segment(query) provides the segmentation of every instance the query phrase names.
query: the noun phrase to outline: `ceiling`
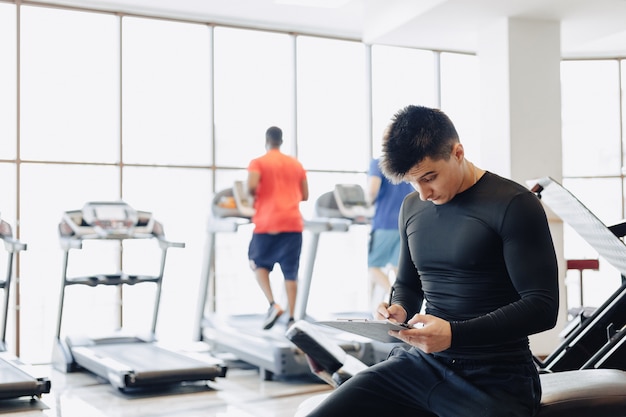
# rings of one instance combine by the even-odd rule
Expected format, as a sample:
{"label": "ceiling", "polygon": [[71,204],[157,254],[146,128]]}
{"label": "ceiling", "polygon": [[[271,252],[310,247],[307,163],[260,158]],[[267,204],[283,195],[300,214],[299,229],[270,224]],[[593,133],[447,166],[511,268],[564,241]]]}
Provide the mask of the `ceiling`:
{"label": "ceiling", "polygon": [[503,17],[561,21],[562,57],[626,57],[626,0],[31,0],[32,3],[58,4],[98,9],[231,25],[355,39],[372,44],[382,44],[475,53],[479,30]]}

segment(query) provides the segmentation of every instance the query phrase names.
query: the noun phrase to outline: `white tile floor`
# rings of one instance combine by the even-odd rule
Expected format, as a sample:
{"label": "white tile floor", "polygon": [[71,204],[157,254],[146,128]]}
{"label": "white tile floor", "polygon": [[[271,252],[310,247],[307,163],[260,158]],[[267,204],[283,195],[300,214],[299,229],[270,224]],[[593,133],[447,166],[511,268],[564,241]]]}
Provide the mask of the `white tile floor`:
{"label": "white tile floor", "polygon": [[295,379],[263,380],[256,369],[248,369],[242,368],[229,368],[225,378],[218,378],[206,385],[181,387],[165,392],[136,394],[130,395],[122,393],[108,383],[89,373],[79,372],[65,374],[50,368],[48,374],[52,385],[51,392],[43,395],[40,400],[33,401],[26,399],[0,401],[0,415],[19,417],[121,417],[129,416],[138,417],[205,417],[209,416],[248,417],[292,417],[302,401],[314,395],[332,390],[330,386],[321,382],[313,376]]}

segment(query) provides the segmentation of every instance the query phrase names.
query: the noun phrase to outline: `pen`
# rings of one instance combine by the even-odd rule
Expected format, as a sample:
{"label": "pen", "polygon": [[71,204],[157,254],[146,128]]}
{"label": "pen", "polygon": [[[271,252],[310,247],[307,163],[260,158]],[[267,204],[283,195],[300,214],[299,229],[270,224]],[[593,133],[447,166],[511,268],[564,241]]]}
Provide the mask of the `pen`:
{"label": "pen", "polygon": [[394,291],[394,287],[392,286],[390,290],[389,300],[388,304],[389,306],[393,303],[392,302]]}

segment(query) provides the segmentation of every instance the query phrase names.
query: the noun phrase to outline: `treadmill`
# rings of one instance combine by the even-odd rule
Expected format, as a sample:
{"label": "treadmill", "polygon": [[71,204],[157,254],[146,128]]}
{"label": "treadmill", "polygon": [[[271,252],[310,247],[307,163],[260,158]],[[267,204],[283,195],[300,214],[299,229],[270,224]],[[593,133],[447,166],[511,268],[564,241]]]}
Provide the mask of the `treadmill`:
{"label": "treadmill", "polygon": [[626,346],[625,342],[626,310],[626,246],[620,238],[624,236],[626,223],[607,227],[573,195],[555,180],[549,177],[526,181],[528,186],[552,211],[568,224],[598,252],[601,256],[622,274],[622,284],[609,298],[588,317],[582,314],[573,321],[573,325],[558,347],[543,360],[535,359],[540,370],[547,372],[596,368],[614,368],[626,370]]}
{"label": "treadmill", "polygon": [[[59,226],[60,243],[64,253],[61,289],[56,334],[52,361],[54,368],[65,373],[83,369],[101,377],[123,392],[164,388],[178,384],[201,383],[225,376],[227,368],[222,361],[208,355],[183,353],[167,349],[158,344],[155,335],[166,255],[169,248],[183,248],[185,244],[168,241],[165,237],[162,225],[153,218],[150,212],[136,210],[122,201],[108,202],[88,202],[79,210],[65,211]],[[82,336],[61,338],[64,299],[69,287],[79,285],[91,287],[136,285],[151,284],[156,286],[156,291],[150,333],[144,337],[124,335],[121,328],[114,336],[100,338]],[[81,250],[85,240],[103,241],[110,240],[119,242],[120,254],[123,246],[123,241],[129,239],[143,239],[157,242],[161,252],[159,275],[133,275],[122,272],[111,274],[96,274],[84,276],[68,277],[68,263],[72,250]]]}
{"label": "treadmill", "polygon": [[51,383],[47,377],[37,376],[31,368],[23,363],[14,355],[10,354],[7,350],[6,335],[8,315],[8,308],[10,301],[10,291],[13,272],[13,263],[16,253],[26,249],[27,245],[14,238],[10,224],[0,218],[0,238],[3,242],[8,255],[7,259],[6,278],[0,282],[0,286],[4,291],[3,320],[1,325],[0,346],[0,400],[24,397],[41,398],[42,394],[50,393]]}
{"label": "treadmill", "polygon": [[[363,188],[357,184],[337,184],[333,191],[322,194],[315,202],[315,209],[316,219],[322,222],[344,224],[344,232],[349,231],[350,226],[354,224],[359,224],[363,225],[368,224],[373,216],[374,211],[373,207],[368,206]],[[304,293],[308,295],[297,303],[294,319],[298,320],[305,319],[310,289],[320,234],[318,233],[312,236],[313,240],[305,267],[305,277],[309,278],[301,284],[305,286]],[[362,317],[363,313],[359,312],[355,314]],[[348,313],[349,316],[354,313]]]}
{"label": "treadmill", "polygon": [[[248,195],[244,181],[235,181],[234,186],[216,193],[212,202],[212,215],[207,230],[207,241],[201,283],[197,323],[197,340],[207,343],[214,353],[232,354],[237,358],[259,369],[262,379],[269,380],[280,377],[310,376],[310,370],[306,355],[285,336],[284,326],[277,325],[268,330],[261,330],[264,315],[255,314],[222,316],[216,312],[214,300],[216,283],[215,260],[215,239],[221,233],[236,233],[239,227],[249,224],[254,213],[253,199]],[[313,272],[313,266],[320,235],[329,232],[347,232],[351,222],[343,219],[320,218],[305,221],[305,238],[310,238],[307,256],[308,262],[303,268],[303,272],[298,284],[298,292],[294,317],[297,321],[306,317],[306,308]],[[343,336],[338,342],[342,348],[364,362],[371,363],[375,360],[373,349],[367,339],[357,340]]]}
{"label": "treadmill", "polygon": [[[368,204],[365,196],[365,192],[361,186],[357,184],[336,184],[333,190],[321,195],[316,202],[315,210],[317,215],[321,218],[336,219],[344,219],[356,226],[370,224],[376,208]],[[365,364],[369,365],[386,360],[391,350],[397,346],[404,347],[409,347],[406,343],[399,341],[396,343],[385,343],[370,339],[366,339],[371,347],[374,358]],[[373,318],[373,314],[369,311],[365,312],[343,312],[336,318]],[[316,326],[318,335],[327,326]],[[290,335],[287,336],[292,340]]]}

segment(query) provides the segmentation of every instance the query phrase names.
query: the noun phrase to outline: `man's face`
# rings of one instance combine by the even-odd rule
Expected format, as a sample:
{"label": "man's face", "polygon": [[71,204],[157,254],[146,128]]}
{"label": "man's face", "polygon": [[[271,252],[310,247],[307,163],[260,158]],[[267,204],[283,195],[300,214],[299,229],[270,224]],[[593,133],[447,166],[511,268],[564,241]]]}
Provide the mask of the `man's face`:
{"label": "man's face", "polygon": [[428,157],[413,167],[403,179],[410,183],[420,195],[421,200],[426,201],[430,201],[437,205],[442,205],[452,200],[462,190],[464,175],[464,154],[461,144],[456,144],[452,150],[450,158],[446,159],[434,160]]}

